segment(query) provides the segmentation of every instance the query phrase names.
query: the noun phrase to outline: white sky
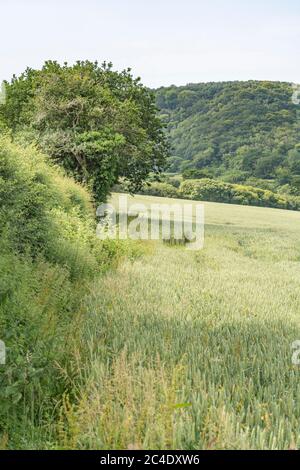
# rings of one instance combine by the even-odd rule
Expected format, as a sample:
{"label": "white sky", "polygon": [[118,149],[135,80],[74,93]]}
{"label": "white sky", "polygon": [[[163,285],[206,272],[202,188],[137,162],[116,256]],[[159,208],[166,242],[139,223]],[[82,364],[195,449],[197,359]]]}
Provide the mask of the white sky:
{"label": "white sky", "polygon": [[78,59],[103,60],[112,61],[116,69],[131,67],[135,76],[141,76],[143,83],[152,87],[174,84],[181,85],[192,82],[259,79],[300,82],[299,46],[300,42],[300,0],[292,0],[122,0],[0,0],[0,79],[10,79],[13,73],[19,74],[28,66],[38,68],[48,59],[72,62]]}

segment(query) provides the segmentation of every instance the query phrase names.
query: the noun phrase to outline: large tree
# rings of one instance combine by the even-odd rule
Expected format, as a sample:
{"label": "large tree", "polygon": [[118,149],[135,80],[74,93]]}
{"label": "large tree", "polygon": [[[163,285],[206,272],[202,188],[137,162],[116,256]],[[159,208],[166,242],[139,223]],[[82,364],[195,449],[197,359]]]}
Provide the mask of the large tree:
{"label": "large tree", "polygon": [[0,112],[7,125],[16,134],[22,132],[34,138],[42,149],[80,180],[91,183],[98,199],[103,200],[111,187],[120,177],[124,177],[129,181],[131,190],[139,189],[151,171],[158,173],[163,169],[168,152],[168,147],[161,122],[158,117],[152,92],[142,85],[139,78],[133,79],[129,68],[120,73],[112,70],[112,64],[104,63],[100,66],[89,61],[79,62],[72,66],[62,65],[56,62],[47,61],[41,70],[28,69],[19,77],[14,77],[10,83],[6,83],[6,103],[0,107]]}

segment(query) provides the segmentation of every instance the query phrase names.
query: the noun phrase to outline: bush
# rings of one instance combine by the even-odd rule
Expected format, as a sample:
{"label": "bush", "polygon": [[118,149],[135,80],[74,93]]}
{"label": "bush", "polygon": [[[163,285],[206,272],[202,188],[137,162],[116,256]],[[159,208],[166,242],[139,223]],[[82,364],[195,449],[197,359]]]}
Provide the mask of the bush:
{"label": "bush", "polygon": [[141,191],[140,190],[140,194],[153,195],[151,196],[165,197],[174,198],[179,197],[177,188],[171,184],[163,182],[155,182],[148,185],[144,185]]}
{"label": "bush", "polygon": [[86,189],[65,176],[60,169],[48,163],[47,159],[32,147],[25,149],[11,143],[8,139],[0,138],[0,339],[5,342],[7,350],[7,364],[0,369],[0,443],[2,431],[7,436],[12,447],[22,447],[22,442],[13,440],[23,439],[46,419],[50,427],[56,405],[61,400],[64,393],[72,393],[75,377],[80,371],[77,364],[86,347],[81,338],[82,331],[81,326],[89,312],[84,301],[90,282],[96,275],[108,269],[116,261],[127,254],[134,257],[135,253],[128,244],[111,240],[101,241],[96,238],[96,224],[91,198]]}
{"label": "bush", "polygon": [[167,176],[166,178],[166,182],[170,184],[176,188],[177,189],[179,188],[182,181],[182,177],[180,175],[176,175],[174,176]]}
{"label": "bush", "polygon": [[300,208],[300,201],[295,198],[288,198],[270,191],[252,187],[235,184],[225,183],[210,179],[203,179],[199,180],[186,180],[180,185],[179,192],[181,197],[191,199],[218,202],[249,205],[271,207],[277,208],[299,210]]}

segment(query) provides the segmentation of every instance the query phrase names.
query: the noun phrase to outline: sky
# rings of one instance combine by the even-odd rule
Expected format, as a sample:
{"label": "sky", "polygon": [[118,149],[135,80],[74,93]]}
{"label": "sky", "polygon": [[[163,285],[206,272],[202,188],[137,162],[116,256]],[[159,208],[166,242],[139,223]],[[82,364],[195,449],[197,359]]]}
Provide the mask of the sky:
{"label": "sky", "polygon": [[300,83],[300,63],[299,56],[300,34],[300,0],[106,0],[0,0],[0,81],[11,78],[13,74],[19,74],[27,67],[40,68],[45,60],[72,61],[86,59],[112,62],[117,70],[131,67],[134,76],[140,76],[145,86],[154,87],[212,81],[239,80],[278,80]]}

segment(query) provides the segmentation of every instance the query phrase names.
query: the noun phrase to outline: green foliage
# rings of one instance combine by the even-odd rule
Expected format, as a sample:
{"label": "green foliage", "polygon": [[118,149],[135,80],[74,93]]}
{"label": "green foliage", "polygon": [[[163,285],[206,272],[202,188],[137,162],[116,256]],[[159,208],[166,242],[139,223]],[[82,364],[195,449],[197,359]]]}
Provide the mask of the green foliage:
{"label": "green foliage", "polygon": [[[0,216],[0,232],[2,239],[7,236],[14,251],[35,257],[41,254],[47,258],[55,258],[51,250],[56,246],[55,251],[59,251],[59,245],[66,241],[71,242],[78,230],[89,232],[90,238],[94,237],[94,230],[93,207],[89,195],[84,188],[70,179],[66,178],[60,170],[49,165],[43,156],[32,147],[23,149],[11,143],[5,138],[0,140],[0,193],[1,197]],[[78,237],[76,251],[80,245],[90,250],[93,245],[86,242],[87,237],[83,237],[81,232]],[[66,226],[70,224],[71,219],[73,223],[73,231],[66,232]]]}
{"label": "green foliage", "polygon": [[112,70],[112,65],[104,63],[102,66],[88,61],[78,62],[74,66],[48,61],[41,70],[28,69],[19,77],[6,84],[6,103],[0,107],[0,114],[4,123],[16,133],[27,134],[27,139],[38,142],[39,147],[79,180],[91,184],[98,200],[103,200],[120,175],[127,178],[132,188],[136,190],[140,188],[150,171],[159,173],[164,165],[168,150],[160,119],[157,117],[153,94],[141,84],[139,79],[133,79],[129,69],[119,73]]}
{"label": "green foliage", "polygon": [[167,134],[170,139],[175,156],[169,159],[170,171],[182,172],[189,170],[193,171],[207,169],[214,177],[231,176],[231,182],[236,182],[237,175],[268,179],[277,177],[279,169],[283,169],[291,175],[300,174],[299,139],[299,125],[297,117],[297,106],[292,103],[293,88],[289,83],[258,81],[230,82],[192,84],[182,87],[173,87],[156,89],[156,101],[161,113],[161,116],[167,127]]}
{"label": "green foliage", "polygon": [[[247,185],[233,184],[204,177],[200,179],[184,179],[181,181],[175,178],[165,177],[163,182],[153,182],[144,186],[139,193],[145,195],[170,198],[177,198],[245,205],[277,208],[293,210],[300,210],[300,192],[300,177],[294,176],[288,189],[284,188],[282,193],[273,191],[273,185],[266,180],[263,180],[265,187],[264,189],[255,187],[255,183],[260,182],[255,178],[253,182],[250,178]],[[115,187],[115,191],[120,192],[129,192],[128,188],[126,184],[122,184]],[[187,172],[188,176],[195,173],[192,170]]]}
{"label": "green foliage", "polygon": [[[167,175],[158,183],[155,178],[163,163],[167,148],[150,92],[133,79],[128,70],[118,75],[109,66],[81,62],[72,67],[48,62],[41,71],[28,70],[8,86],[8,101],[0,109],[0,139],[0,338],[7,346],[7,364],[0,368],[0,448],[213,448],[299,448],[298,374],[291,366],[290,344],[297,336],[299,317],[298,306],[299,218],[297,213],[262,209],[230,207],[211,203],[206,204],[207,228],[205,249],[200,253],[158,246],[150,260],[136,260],[143,250],[137,243],[108,241],[101,242],[96,238],[93,201],[86,189],[68,177],[33,146],[23,148],[25,142],[35,142],[78,179],[92,186],[98,199],[103,199],[120,175],[128,191],[135,189],[152,195],[293,209],[300,209],[300,199],[289,195],[300,195],[299,147],[294,126],[294,107],[286,101],[289,85],[264,83],[192,85],[181,89],[160,90],[158,94],[171,134],[184,142],[170,163],[184,171],[185,180]],[[125,257],[133,261],[110,273],[106,271]],[[233,184],[212,179],[216,177],[247,184]],[[142,184],[151,169],[151,186]],[[22,146],[10,143],[10,132]],[[264,187],[258,189],[249,185],[251,181]],[[282,194],[273,193],[279,183]]]}
{"label": "green foliage", "polygon": [[212,174],[206,169],[187,169],[183,171],[182,174],[183,179],[192,179],[211,178],[212,176]]}
{"label": "green foliage", "polygon": [[61,169],[55,167],[33,147],[22,148],[13,144],[6,138],[0,138],[0,339],[5,342],[7,349],[7,364],[0,367],[0,439],[7,434],[11,447],[22,446],[22,439],[28,441],[37,424],[41,425],[46,420],[49,428],[55,417],[55,408],[65,393],[72,389],[74,377],[74,365],[86,346],[81,344],[81,326],[88,314],[84,299],[92,281],[98,275],[105,272],[125,256],[134,257],[139,250],[129,244],[110,240],[102,242],[96,238],[96,224],[90,195],[82,186],[64,175]]}
{"label": "green foliage", "polygon": [[153,183],[146,185],[144,185],[140,192],[140,194],[148,194],[148,195],[164,197],[174,198],[178,197],[178,190],[172,185],[166,182],[153,182]]}
{"label": "green foliage", "polygon": [[277,208],[299,210],[300,208],[300,201],[296,199],[286,197],[282,195],[274,193],[270,191],[248,186],[226,183],[210,179],[203,179],[199,180],[187,180],[182,183],[179,190],[181,197],[197,200],[247,205],[271,207]]}
{"label": "green foliage", "polygon": [[[124,263],[119,270],[111,272],[94,287],[90,301],[90,320],[85,335],[89,340],[89,351],[82,373],[89,378],[79,389],[73,406],[62,406],[62,431],[57,440],[57,446],[69,449],[190,449],[194,450],[237,449],[300,449],[299,366],[292,364],[292,343],[298,338],[300,325],[299,308],[300,285],[299,248],[300,216],[297,212],[213,203],[206,203],[205,208],[205,245],[202,251],[190,251],[183,248],[173,249],[158,242],[150,255],[133,263]],[[135,196],[133,200],[149,207],[158,201],[151,197]]]}

